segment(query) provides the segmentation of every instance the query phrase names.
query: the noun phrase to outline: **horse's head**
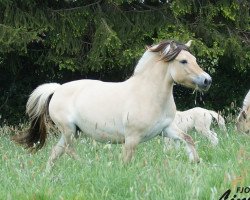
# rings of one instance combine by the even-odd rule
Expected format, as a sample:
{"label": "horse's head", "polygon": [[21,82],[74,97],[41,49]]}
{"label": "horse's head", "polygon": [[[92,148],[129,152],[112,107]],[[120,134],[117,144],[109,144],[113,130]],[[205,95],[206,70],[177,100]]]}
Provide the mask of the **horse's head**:
{"label": "horse's head", "polygon": [[191,41],[187,42],[189,43],[183,44],[177,43],[173,41],[166,41],[154,46],[149,48],[150,51],[155,52],[160,52],[160,61],[167,62],[169,66],[169,69],[170,75],[175,82],[191,88],[196,89],[203,91],[204,91],[208,90],[211,84],[212,80],[209,74],[208,74],[202,70],[199,66],[196,61],[196,58],[188,51],[188,47],[190,47],[191,43]]}
{"label": "horse's head", "polygon": [[247,133],[250,132],[250,105],[246,110],[242,110],[239,115],[237,119],[236,126],[238,131],[241,132]]}

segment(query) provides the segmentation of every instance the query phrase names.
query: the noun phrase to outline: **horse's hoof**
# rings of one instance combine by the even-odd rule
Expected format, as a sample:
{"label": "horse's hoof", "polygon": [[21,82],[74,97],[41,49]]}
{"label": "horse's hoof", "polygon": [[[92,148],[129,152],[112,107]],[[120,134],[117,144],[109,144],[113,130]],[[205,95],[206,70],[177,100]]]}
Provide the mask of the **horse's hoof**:
{"label": "horse's hoof", "polygon": [[196,158],[192,160],[191,159],[191,163],[196,163],[194,164],[198,163],[197,164],[201,163],[202,160],[200,158]]}

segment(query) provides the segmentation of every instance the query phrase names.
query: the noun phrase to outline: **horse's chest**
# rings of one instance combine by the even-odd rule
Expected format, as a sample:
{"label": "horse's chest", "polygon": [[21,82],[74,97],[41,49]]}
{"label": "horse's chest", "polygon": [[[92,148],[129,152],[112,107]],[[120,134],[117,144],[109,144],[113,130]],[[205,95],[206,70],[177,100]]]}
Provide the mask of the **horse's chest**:
{"label": "horse's chest", "polygon": [[163,118],[159,120],[156,123],[152,124],[152,125],[149,129],[145,131],[143,136],[142,138],[142,142],[149,140],[156,136],[160,134],[163,129],[168,126],[169,126],[169,124],[174,120],[171,118]]}

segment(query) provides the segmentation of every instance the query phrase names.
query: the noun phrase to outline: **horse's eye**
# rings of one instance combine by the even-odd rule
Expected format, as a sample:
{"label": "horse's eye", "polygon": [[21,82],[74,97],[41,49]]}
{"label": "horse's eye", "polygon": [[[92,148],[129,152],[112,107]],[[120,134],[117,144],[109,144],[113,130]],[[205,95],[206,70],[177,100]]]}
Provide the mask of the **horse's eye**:
{"label": "horse's eye", "polygon": [[185,64],[187,64],[187,60],[181,60],[180,63]]}

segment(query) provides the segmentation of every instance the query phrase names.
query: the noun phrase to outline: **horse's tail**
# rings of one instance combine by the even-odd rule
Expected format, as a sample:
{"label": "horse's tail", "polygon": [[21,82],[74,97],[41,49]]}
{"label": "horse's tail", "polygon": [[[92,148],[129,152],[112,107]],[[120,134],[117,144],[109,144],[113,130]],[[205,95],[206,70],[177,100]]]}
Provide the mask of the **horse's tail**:
{"label": "horse's tail", "polygon": [[220,128],[221,129],[224,131],[228,131],[226,129],[225,122],[224,118],[218,113],[214,111],[209,110],[209,111],[211,115],[216,121],[218,124],[218,125]]}
{"label": "horse's tail", "polygon": [[30,123],[30,127],[27,132],[28,133],[17,135],[16,134],[13,138],[14,141],[25,146],[25,147],[35,151],[43,147],[47,136],[46,125],[46,117],[48,117],[48,106],[51,98],[57,88],[60,87],[60,84],[54,83],[47,83],[49,84],[44,84],[38,87],[34,90],[30,96],[26,105],[26,112],[29,117]]}

